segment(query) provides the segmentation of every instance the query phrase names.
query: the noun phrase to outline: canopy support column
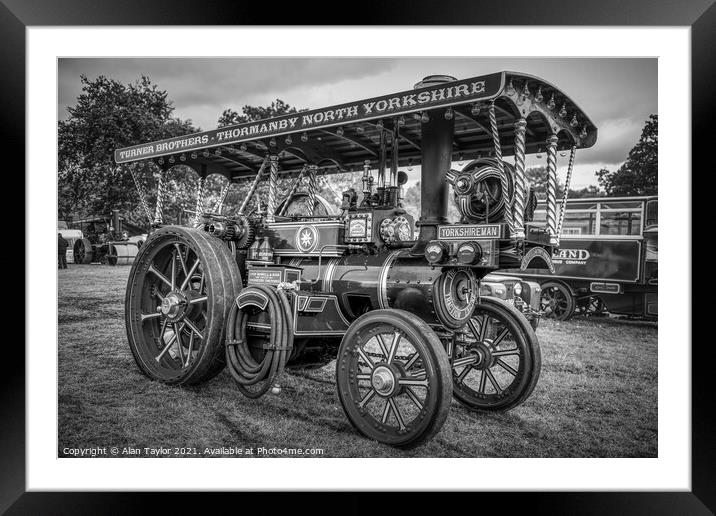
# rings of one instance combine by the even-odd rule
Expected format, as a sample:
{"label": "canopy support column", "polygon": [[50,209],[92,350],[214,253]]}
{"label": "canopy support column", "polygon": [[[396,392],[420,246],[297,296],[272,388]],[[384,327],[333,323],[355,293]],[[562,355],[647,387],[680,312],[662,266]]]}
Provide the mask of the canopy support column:
{"label": "canopy support column", "polygon": [[195,207],[195,211],[192,226],[197,227],[201,220],[203,214],[204,208],[204,195],[205,179],[204,175],[201,175],[198,182],[197,199]]}
{"label": "canopy support column", "polygon": [[550,244],[555,246],[558,242],[556,208],[557,186],[556,158],[558,137],[553,134],[546,140],[547,147],[546,151],[547,157],[547,188],[546,211],[546,223]]}
{"label": "canopy support column", "polygon": [[253,196],[260,180],[264,170],[268,163],[268,155],[262,163],[252,183],[250,188],[239,209],[238,215],[243,215],[248,203]]}
{"label": "canopy support column", "polygon": [[223,205],[228,195],[228,192],[231,185],[231,180],[229,179],[222,189],[216,204],[214,208],[214,212],[220,215],[223,209]]}
{"label": "canopy support column", "polygon": [[313,216],[315,210],[316,200],[316,179],[317,165],[313,164],[308,166],[308,199],[309,203],[308,212],[308,216]]}
{"label": "canopy support column", "polygon": [[296,192],[299,186],[304,175],[308,168],[308,165],[304,165],[300,171],[298,175],[294,181],[289,192],[285,198],[283,205],[280,210],[278,214],[279,216],[283,216],[287,207],[289,204],[293,196]]}
{"label": "canopy support column", "polygon": [[387,135],[385,130],[380,125],[379,132],[380,130],[379,139],[379,158],[377,180],[378,185],[377,186],[379,190],[385,187],[385,174],[387,162]]}
{"label": "canopy support column", "polygon": [[394,118],[393,121],[392,140],[391,163],[390,171],[389,186],[394,187],[398,186],[397,178],[399,162],[399,151],[400,129],[398,118]]}
{"label": "canopy support column", "polygon": [[514,214],[515,238],[519,240],[524,240],[525,236],[524,225],[524,220],[526,189],[525,164],[525,135],[527,122],[524,118],[520,118],[514,125],[515,129],[515,147],[514,151],[515,163],[515,185],[514,208]]}
{"label": "canopy support column", "polygon": [[159,177],[157,188],[157,197],[153,225],[157,226],[163,224],[163,205],[164,201],[165,189],[164,183],[167,173],[166,169],[162,168]]}
{"label": "canopy support column", "polygon": [[568,198],[571,179],[576,151],[576,144],[571,149],[565,184],[564,192],[562,202],[559,219],[556,232],[557,232],[557,238],[556,245],[559,246],[563,222],[565,214],[566,204]]}
{"label": "canopy support column", "polygon": [[128,167],[138,193],[140,204],[147,218],[149,224],[151,225],[153,219],[152,214],[143,191],[133,165],[129,165]]}
{"label": "canopy support column", "polygon": [[489,104],[489,116],[490,128],[492,136],[495,157],[497,161],[497,165],[500,175],[502,196],[506,207],[504,214],[505,221],[507,225],[511,238],[514,238],[514,229],[512,213],[509,202],[509,184],[504,167],[501,145],[496,119],[494,101]]}
{"label": "canopy support column", "polygon": [[269,223],[275,222],[277,184],[278,176],[278,155],[272,154],[269,158],[270,170],[268,196],[266,221]]}

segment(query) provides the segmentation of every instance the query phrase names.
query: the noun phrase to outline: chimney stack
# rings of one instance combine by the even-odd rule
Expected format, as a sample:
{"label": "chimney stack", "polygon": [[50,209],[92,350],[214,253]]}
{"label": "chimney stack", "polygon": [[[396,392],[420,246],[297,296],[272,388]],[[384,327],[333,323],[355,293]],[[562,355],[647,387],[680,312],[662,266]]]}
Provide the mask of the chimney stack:
{"label": "chimney stack", "polygon": [[[421,174],[421,215],[417,224],[420,228],[418,239],[410,254],[418,255],[424,253],[425,246],[429,241],[437,238],[437,226],[446,222],[449,194],[448,184],[445,180],[445,174],[450,170],[452,159],[452,151],[454,132],[454,117],[445,118],[445,108],[439,108],[428,111],[429,120],[421,124],[421,151],[422,155]],[[452,82],[458,79],[445,75],[432,75],[426,77],[414,86],[415,89]]]}

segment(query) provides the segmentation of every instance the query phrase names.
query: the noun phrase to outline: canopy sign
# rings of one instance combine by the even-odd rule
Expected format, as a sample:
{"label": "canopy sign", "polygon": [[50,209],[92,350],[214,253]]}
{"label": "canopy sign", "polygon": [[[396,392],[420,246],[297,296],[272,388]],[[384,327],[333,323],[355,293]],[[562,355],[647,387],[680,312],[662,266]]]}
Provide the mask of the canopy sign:
{"label": "canopy sign", "polygon": [[312,110],[259,121],[229,126],[217,129],[116,150],[115,161],[121,163],[221,145],[227,145],[254,139],[335,126],[343,124],[405,114],[432,108],[443,107],[494,98],[503,87],[503,73],[494,74],[417,89],[326,108]]}

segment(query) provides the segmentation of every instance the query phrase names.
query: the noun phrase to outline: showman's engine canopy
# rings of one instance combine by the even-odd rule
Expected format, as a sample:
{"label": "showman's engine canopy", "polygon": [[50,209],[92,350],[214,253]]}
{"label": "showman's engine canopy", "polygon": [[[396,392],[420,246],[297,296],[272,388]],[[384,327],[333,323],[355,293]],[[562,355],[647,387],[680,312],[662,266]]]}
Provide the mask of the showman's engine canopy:
{"label": "showman's engine canopy", "polygon": [[[126,295],[126,322],[130,347],[141,370],[150,378],[175,385],[198,384],[211,378],[227,365],[241,393],[253,398],[280,390],[279,378],[285,366],[311,349],[336,350],[337,395],[350,422],[364,436],[401,448],[416,447],[438,432],[447,415],[452,394],[469,410],[508,410],[527,400],[539,377],[540,353],[536,336],[522,313],[509,303],[480,295],[480,280],[498,269],[552,268],[551,256],[557,248],[564,214],[557,203],[557,156],[566,156],[564,207],[577,149],[594,146],[598,130],[567,94],[538,77],[512,72],[501,72],[463,80],[443,75],[429,76],[406,91],[319,109],[308,110],[115,150],[115,160],[120,166],[147,159],[158,166],[157,205],[151,212],[134,166],[125,167],[134,177],[141,204],[154,229],[133,264]],[[199,178],[193,217],[188,225],[169,225],[164,220],[168,175],[178,164],[194,170]],[[546,222],[532,221],[537,198],[526,177],[525,154],[544,155],[547,175]],[[361,173],[359,190],[347,188],[335,209],[317,191],[330,173]],[[420,166],[420,215],[417,221],[405,210],[402,190],[408,176],[399,168]],[[206,179],[211,173],[224,176],[224,185],[213,206],[206,206]],[[230,209],[225,201],[232,188],[241,191],[241,206]],[[461,220],[448,221],[449,202],[455,202]],[[278,184],[283,178],[291,182],[283,193]]]}

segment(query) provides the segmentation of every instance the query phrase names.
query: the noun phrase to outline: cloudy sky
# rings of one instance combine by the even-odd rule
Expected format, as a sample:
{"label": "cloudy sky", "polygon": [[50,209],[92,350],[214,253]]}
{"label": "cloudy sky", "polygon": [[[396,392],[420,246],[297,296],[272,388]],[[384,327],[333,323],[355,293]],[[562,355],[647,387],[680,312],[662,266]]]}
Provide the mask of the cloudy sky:
{"label": "cloudy sky", "polygon": [[[502,70],[511,70],[536,75],[554,84],[572,98],[598,127],[599,137],[595,147],[578,152],[573,185],[578,188],[597,182],[593,172],[603,167],[615,169],[625,160],[630,149],[638,141],[644,122],[650,114],[657,113],[657,59],[542,58],[229,58],[75,58],[58,60],[58,119],[67,118],[67,106],[73,106],[81,91],[80,73],[92,79],[101,74],[125,82],[134,81],[143,74],[167,92],[175,107],[175,116],[191,120],[203,130],[215,128],[220,114],[226,108],[240,109],[242,105],[265,105],[278,98],[298,108],[313,109],[409,89],[425,75],[446,74],[462,79]],[[560,158],[560,172],[563,179],[565,158]],[[538,163],[534,156],[528,160],[528,166]],[[410,182],[417,179],[419,172],[413,171]]]}

